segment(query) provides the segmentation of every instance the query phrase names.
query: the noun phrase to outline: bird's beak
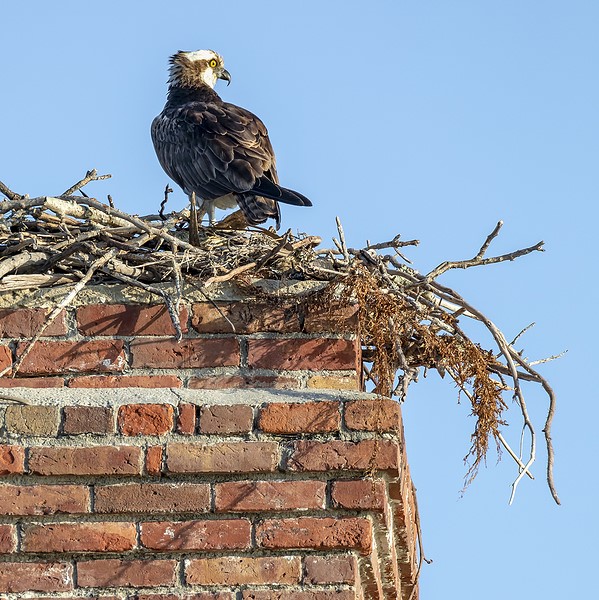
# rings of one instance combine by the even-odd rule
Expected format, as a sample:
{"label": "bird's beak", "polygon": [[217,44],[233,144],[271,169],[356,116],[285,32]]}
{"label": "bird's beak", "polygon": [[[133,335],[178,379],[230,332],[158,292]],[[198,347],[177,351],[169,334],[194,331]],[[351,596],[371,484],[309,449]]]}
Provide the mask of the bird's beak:
{"label": "bird's beak", "polygon": [[218,77],[220,79],[226,80],[227,81],[227,85],[229,85],[231,81],[231,76],[229,72],[225,69],[222,69],[222,70]]}

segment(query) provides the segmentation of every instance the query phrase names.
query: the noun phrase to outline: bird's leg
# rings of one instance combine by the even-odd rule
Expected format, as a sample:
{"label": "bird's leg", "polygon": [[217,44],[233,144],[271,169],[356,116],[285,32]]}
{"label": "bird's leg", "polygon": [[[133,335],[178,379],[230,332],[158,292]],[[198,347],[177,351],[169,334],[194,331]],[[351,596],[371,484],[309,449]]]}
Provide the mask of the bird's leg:
{"label": "bird's leg", "polygon": [[199,246],[200,238],[199,240],[198,219],[196,197],[195,192],[192,191],[190,195],[190,208],[189,243],[195,246]]}
{"label": "bird's leg", "polygon": [[210,202],[208,206],[208,210],[209,222],[210,226],[213,226],[215,223],[215,204],[214,202]]}

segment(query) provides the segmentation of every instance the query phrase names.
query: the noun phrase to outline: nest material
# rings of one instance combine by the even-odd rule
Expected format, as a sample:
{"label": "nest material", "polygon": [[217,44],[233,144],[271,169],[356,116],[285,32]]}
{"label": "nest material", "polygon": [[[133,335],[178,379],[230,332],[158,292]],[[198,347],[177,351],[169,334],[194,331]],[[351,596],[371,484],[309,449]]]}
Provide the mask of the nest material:
{"label": "nest material", "polygon": [[[165,215],[161,212],[168,195],[168,189],[159,215],[133,216],[85,195],[74,195],[88,182],[104,178],[93,171],[59,197],[27,198],[11,191],[0,182],[0,190],[8,199],[0,203],[0,292],[21,289],[64,286],[65,298],[49,313],[45,326],[30,343],[29,350],[55,316],[89,283],[125,283],[155,294],[165,302],[177,331],[181,335],[177,309],[186,281],[201,289],[213,283],[234,280],[248,286],[254,278],[282,280],[319,280],[330,283],[310,300],[325,305],[335,297],[358,303],[366,377],[372,381],[377,393],[405,398],[410,381],[416,380],[421,369],[435,369],[443,376],[448,374],[471,403],[476,423],[467,459],[471,459],[465,483],[472,481],[488,450],[490,440],[506,448],[518,466],[518,476],[512,485],[512,497],[523,475],[532,476],[530,468],[536,456],[536,436],[526,408],[520,382],[533,381],[543,386],[550,400],[544,430],[548,453],[547,481],[555,501],[560,503],[552,481],[553,450],[549,433],[555,400],[551,388],[488,318],[452,290],[437,283],[438,276],[450,269],[471,267],[511,260],[542,248],[542,243],[504,255],[486,258],[485,253],[502,226],[500,222],[471,260],[443,263],[425,276],[410,266],[401,249],[419,242],[396,239],[357,250],[347,247],[340,222],[334,249],[318,249],[320,238],[258,228],[230,229],[215,227],[192,227],[194,244],[190,243],[189,210]],[[516,399],[531,440],[528,458],[522,458],[513,451],[502,436],[506,393]],[[460,317],[476,321],[492,334],[496,344],[495,350],[484,350],[459,327]],[[166,292],[162,282],[171,282],[174,292]]]}

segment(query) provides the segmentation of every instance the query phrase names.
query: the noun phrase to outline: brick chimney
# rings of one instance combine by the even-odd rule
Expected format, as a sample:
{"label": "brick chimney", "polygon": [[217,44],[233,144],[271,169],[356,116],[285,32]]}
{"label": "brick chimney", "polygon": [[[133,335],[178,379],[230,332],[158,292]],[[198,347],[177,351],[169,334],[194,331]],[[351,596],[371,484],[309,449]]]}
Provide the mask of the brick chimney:
{"label": "brick chimney", "polygon": [[[0,598],[11,600],[30,598],[100,598],[104,600],[337,600],[410,598],[415,582],[416,533],[413,494],[405,450],[399,404],[362,392],[360,342],[355,307],[338,305],[318,308],[303,301],[305,290],[292,285],[279,303],[253,298],[230,286],[212,289],[210,298],[190,295],[179,307],[183,338],[179,343],[165,306],[117,285],[91,287],[46,330],[14,373],[0,377],[2,438],[0,448]],[[0,370],[14,365],[46,318],[48,299],[59,292],[13,295],[0,311]]]}

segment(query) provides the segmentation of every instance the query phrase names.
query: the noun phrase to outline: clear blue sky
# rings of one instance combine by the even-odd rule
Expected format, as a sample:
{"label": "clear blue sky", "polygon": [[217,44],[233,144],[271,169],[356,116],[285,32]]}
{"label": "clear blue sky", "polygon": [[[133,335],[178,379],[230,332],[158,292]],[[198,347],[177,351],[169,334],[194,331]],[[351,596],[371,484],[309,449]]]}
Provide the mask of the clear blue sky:
{"label": "clear blue sky", "polygon": [[[526,2],[521,0],[421,2],[295,1],[215,1],[3,2],[1,10],[0,178],[16,191],[33,195],[60,193],[93,167],[114,177],[87,190],[101,198],[110,193],[119,207],[140,214],[156,211],[167,179],[154,156],[148,126],[165,101],[168,56],[180,49],[214,48],[224,56],[233,84],[218,88],[224,98],[254,111],[267,123],[277,155],[281,181],[313,199],[313,209],[283,207],[283,227],[331,238],[336,214],[341,217],[350,245],[390,239],[397,233],[421,240],[421,247],[408,253],[422,272],[444,260],[470,258],[499,219],[505,220],[504,231],[492,250],[504,252],[545,240],[547,252],[489,268],[449,274],[441,280],[474,303],[511,336],[533,320],[538,324],[523,340],[526,355],[534,359],[569,350],[564,358],[541,368],[557,392],[559,404],[554,426],[556,484],[564,506],[555,507],[544,484],[544,449],[540,443],[535,482],[523,480],[514,506],[506,506],[515,469],[507,457],[497,466],[493,455],[463,499],[459,494],[473,421],[465,404],[457,405],[454,387],[431,373],[414,387],[403,409],[410,462],[419,497],[426,554],[435,561],[422,572],[422,599],[591,598],[596,585],[599,492],[596,478],[598,405],[594,333],[598,295],[596,257],[599,138],[599,84],[597,79],[599,3],[589,0]],[[547,402],[540,392],[528,389],[529,405],[539,431]],[[517,446],[520,419],[514,409],[506,435]],[[171,210],[183,208],[186,199],[178,188],[169,203]]]}

